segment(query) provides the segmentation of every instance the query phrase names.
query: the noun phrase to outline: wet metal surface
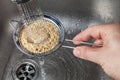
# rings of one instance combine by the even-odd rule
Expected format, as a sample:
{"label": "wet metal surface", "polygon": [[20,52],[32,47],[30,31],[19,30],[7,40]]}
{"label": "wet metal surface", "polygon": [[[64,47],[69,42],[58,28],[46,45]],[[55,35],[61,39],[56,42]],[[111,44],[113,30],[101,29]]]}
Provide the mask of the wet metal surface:
{"label": "wet metal surface", "polygon": [[[54,53],[43,58],[38,59],[29,57],[18,50],[15,45],[12,38],[12,34],[14,30],[8,24],[8,20],[10,20],[10,18],[15,19],[16,19],[15,15],[19,16],[16,8],[15,5],[10,2],[10,0],[1,0],[0,3],[0,51],[0,80],[14,80],[14,79],[11,73],[15,67],[16,64],[21,61],[27,59],[31,59],[36,62],[39,67],[38,71],[40,71],[36,80],[113,80],[103,72],[103,71],[97,64],[74,57],[71,49],[67,49],[61,48]],[[57,17],[62,23],[64,25],[66,33],[66,38],[68,39],[72,39],[76,34],[85,29],[89,26],[91,25],[95,25],[99,24],[116,22],[120,22],[120,0],[40,0],[41,4],[40,5],[44,13]],[[65,45],[73,45],[66,42]]]}

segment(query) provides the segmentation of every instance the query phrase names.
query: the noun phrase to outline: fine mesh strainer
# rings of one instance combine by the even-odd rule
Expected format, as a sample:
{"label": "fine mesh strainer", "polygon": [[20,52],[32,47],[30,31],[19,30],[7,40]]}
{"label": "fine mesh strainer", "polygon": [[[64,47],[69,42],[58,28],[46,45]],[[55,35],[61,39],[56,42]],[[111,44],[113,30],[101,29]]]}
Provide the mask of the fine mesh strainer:
{"label": "fine mesh strainer", "polygon": [[[47,20],[55,24],[57,28],[59,31],[60,35],[58,36],[60,36],[59,40],[57,44],[54,48],[47,52],[41,53],[33,53],[25,49],[20,43],[19,39],[17,38],[19,38],[19,34],[20,30],[24,28],[25,27],[26,27],[23,20],[19,21],[14,20],[14,22],[18,22],[17,27],[16,25],[15,31],[13,35],[13,38],[15,43],[19,50],[23,52],[24,53],[28,54],[29,55],[33,55],[37,57],[40,57],[38,56],[49,54],[55,51],[60,47],[69,48],[74,49],[74,47],[70,46],[62,45],[64,41],[70,42],[74,42],[73,41],[69,39],[65,39],[65,32],[64,28],[62,24],[57,18],[46,15],[44,15],[43,19]],[[86,42],[80,42],[80,46],[84,45],[91,46],[96,46],[101,47],[102,45],[95,44]],[[40,15],[36,16],[39,17],[39,16]],[[38,17],[37,19],[39,19]]]}
{"label": "fine mesh strainer", "polygon": [[[12,0],[13,3],[16,3],[21,14],[22,14],[21,21],[15,21],[18,22],[17,26],[14,27],[15,31],[13,35],[13,38],[15,43],[18,48],[19,49],[24,53],[31,54],[38,57],[40,54],[40,56],[42,55],[51,53],[60,47],[64,40],[64,30],[63,26],[59,20],[57,18],[46,15],[43,14],[40,8],[39,3],[40,3],[39,0]],[[19,37],[20,31],[36,20],[40,20],[38,19],[43,19],[48,21],[54,24],[57,28],[59,32],[59,39],[57,43],[54,48],[53,48],[47,52],[35,54],[29,51],[22,46],[19,40]]]}
{"label": "fine mesh strainer", "polygon": [[[55,47],[49,51],[44,53],[33,53],[24,48],[21,44],[19,40],[19,34],[20,30],[26,27],[23,20],[18,22],[18,23],[15,29],[13,36],[14,41],[19,50],[23,52],[24,53],[36,56],[38,57],[39,56],[51,53],[54,51],[55,51],[61,46],[64,41],[64,38],[65,34],[63,25],[61,23],[57,18],[46,15],[44,15],[43,19],[47,20],[55,24],[57,28],[59,31],[60,35],[59,36],[59,40]],[[38,17],[39,17],[39,16],[38,15]],[[38,19],[38,18],[37,17],[37,19]]]}
{"label": "fine mesh strainer", "polygon": [[[26,1],[22,0],[13,0],[11,1],[17,3],[18,7],[18,8],[20,11],[22,15],[22,17],[21,21],[16,21],[14,22],[18,22],[17,27],[16,25],[15,31],[13,35],[13,38],[16,45],[20,50],[21,51],[24,53],[31,55],[31,54],[38,57],[39,56],[51,53],[54,51],[55,51],[61,46],[65,48],[71,48],[73,49],[74,47],[62,45],[62,44],[64,41],[73,42],[72,40],[66,39],[65,38],[65,33],[64,28],[61,22],[56,18],[51,16],[45,15],[43,14],[39,6],[39,0],[24,0]],[[60,35],[59,33],[59,38],[58,42],[55,47],[48,51],[47,52],[35,54],[31,52],[26,49],[20,44],[19,37],[20,30],[26,27],[34,21],[39,19],[43,19],[49,21],[55,25],[59,31]],[[81,44],[83,45],[92,46],[96,46],[101,47],[102,45],[95,44],[86,42],[80,42],[80,46]],[[35,4],[32,4],[33,3]]]}

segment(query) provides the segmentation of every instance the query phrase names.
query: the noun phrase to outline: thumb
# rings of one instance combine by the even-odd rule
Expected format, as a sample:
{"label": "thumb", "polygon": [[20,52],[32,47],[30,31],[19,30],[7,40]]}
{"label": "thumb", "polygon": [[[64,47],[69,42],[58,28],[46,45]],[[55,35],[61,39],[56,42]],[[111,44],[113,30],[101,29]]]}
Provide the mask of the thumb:
{"label": "thumb", "polygon": [[100,59],[101,53],[99,49],[98,48],[94,48],[86,46],[79,46],[81,47],[76,47],[73,52],[73,53],[76,57],[80,58],[94,62],[100,64]]}

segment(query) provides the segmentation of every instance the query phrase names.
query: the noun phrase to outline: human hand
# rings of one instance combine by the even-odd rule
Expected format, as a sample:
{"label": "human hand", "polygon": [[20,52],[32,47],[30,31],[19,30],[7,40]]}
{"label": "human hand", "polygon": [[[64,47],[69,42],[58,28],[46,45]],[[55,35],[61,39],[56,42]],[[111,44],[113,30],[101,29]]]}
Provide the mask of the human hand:
{"label": "human hand", "polygon": [[120,80],[120,25],[118,22],[117,24],[101,25],[90,27],[84,31],[75,36],[74,40],[73,38],[74,44],[79,44],[78,41],[87,41],[93,38],[97,39],[96,40],[95,43],[97,44],[101,44],[104,46],[100,47],[96,47],[80,46],[76,47],[73,52],[76,57],[88,60],[94,62],[98,64],[103,68],[106,73],[112,77],[117,80]]}

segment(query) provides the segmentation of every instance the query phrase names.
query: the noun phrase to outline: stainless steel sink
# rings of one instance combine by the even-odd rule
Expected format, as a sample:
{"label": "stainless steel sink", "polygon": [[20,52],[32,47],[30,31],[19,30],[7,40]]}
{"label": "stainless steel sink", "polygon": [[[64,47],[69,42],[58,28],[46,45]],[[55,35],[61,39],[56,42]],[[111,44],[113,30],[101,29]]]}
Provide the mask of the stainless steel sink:
{"label": "stainless steel sink", "polygon": [[[14,43],[12,38],[13,28],[11,28],[9,24],[8,25],[10,19],[19,19],[18,9],[17,11],[16,5],[11,3],[10,0],[1,0],[0,3],[0,80],[19,80],[15,77],[19,77],[15,74],[17,74],[16,70],[20,70],[22,68],[19,66],[23,65],[23,68],[26,64],[31,66],[28,67],[36,67],[31,69],[33,70],[36,69],[36,80],[114,80],[111,78],[106,74],[104,72],[100,67],[100,66],[94,63],[80,59],[77,58],[73,56],[72,51],[71,49],[67,49],[61,48],[52,54],[47,56],[44,56],[45,61],[41,61],[44,59],[40,58],[41,59],[32,58],[24,54],[17,49]],[[102,24],[107,23],[120,22],[120,0],[40,0],[40,5],[44,13],[53,16],[57,17],[62,23],[64,25],[66,33],[66,38],[72,39],[76,34],[85,29],[89,26],[92,25]],[[63,43],[66,45],[73,45],[70,43]]]}

